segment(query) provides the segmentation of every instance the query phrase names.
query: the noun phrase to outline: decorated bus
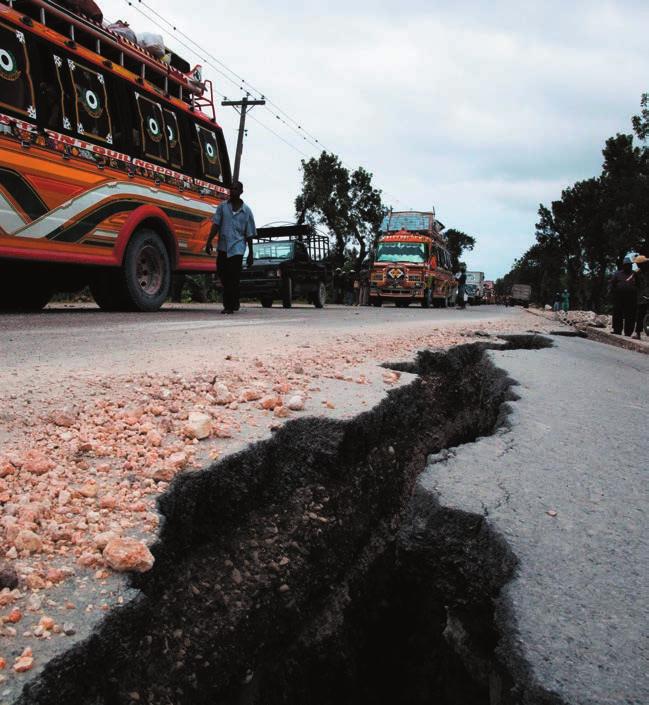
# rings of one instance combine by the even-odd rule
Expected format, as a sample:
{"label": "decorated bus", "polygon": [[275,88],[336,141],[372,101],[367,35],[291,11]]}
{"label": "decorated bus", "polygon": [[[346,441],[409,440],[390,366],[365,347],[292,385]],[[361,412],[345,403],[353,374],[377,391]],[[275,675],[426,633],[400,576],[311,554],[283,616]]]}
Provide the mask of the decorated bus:
{"label": "decorated bus", "polygon": [[0,3],[0,309],[41,309],[55,291],[73,291],[88,284],[97,303],[105,310],[157,310],[167,297],[173,272],[213,272],[215,260],[203,253],[214,208],[229,194],[230,166],[222,130],[216,122],[211,82],[202,80],[200,66],[192,70],[186,61],[170,52],[160,59],[101,23],[46,0],[18,0]]}
{"label": "decorated bus", "polygon": [[451,260],[442,231],[444,227],[436,218],[434,211],[422,212],[393,212],[386,216],[381,226],[381,234],[376,243],[370,275],[370,303],[377,307],[389,300],[399,307],[405,307],[412,303],[419,303],[422,307],[439,306],[448,306],[455,294],[455,282],[451,270]]}

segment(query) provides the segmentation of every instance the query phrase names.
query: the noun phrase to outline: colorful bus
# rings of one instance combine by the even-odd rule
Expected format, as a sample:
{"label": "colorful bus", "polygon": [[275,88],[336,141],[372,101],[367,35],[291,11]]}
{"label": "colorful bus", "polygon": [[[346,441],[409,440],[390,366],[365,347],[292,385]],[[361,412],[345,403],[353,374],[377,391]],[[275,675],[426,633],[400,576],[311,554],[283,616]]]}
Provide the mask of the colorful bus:
{"label": "colorful bus", "polygon": [[46,304],[54,291],[73,291],[88,285],[101,309],[156,311],[167,297],[173,272],[214,272],[214,259],[203,252],[215,206],[227,197],[231,174],[223,132],[216,122],[211,82],[202,80],[200,66],[191,71],[188,63],[174,54],[159,59],[95,21],[44,0],[16,0],[0,3],[0,309],[38,310]]}
{"label": "colorful bus", "polygon": [[412,303],[418,303],[423,307],[448,307],[454,297],[456,286],[451,270],[451,259],[442,230],[444,226],[436,219],[434,211],[424,212],[407,211],[391,213],[385,217],[381,226],[381,234],[376,243],[370,275],[370,304],[380,306],[385,302],[393,301],[397,307],[406,307]]}

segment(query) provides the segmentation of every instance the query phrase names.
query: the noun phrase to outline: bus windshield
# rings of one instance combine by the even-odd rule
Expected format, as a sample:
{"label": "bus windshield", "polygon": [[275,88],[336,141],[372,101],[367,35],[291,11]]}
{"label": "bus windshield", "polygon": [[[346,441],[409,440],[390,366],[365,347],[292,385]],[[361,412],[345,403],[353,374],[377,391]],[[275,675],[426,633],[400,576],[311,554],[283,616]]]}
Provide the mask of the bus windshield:
{"label": "bus windshield", "polygon": [[376,262],[404,262],[423,263],[426,258],[426,244],[414,242],[382,242],[378,244]]}
{"label": "bus windshield", "polygon": [[275,242],[253,242],[253,251],[255,260],[260,259],[285,260],[291,259],[293,254],[293,243],[289,241],[279,241]]}

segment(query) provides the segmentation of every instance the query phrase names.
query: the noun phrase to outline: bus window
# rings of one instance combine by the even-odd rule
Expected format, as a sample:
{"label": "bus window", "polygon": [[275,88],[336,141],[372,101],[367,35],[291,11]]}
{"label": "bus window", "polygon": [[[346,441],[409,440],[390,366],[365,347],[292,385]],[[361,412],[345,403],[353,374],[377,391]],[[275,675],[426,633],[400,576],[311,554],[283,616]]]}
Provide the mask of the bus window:
{"label": "bus window", "polygon": [[7,109],[24,117],[36,120],[36,104],[30,66],[24,33],[0,22],[0,107]]}
{"label": "bus window", "polygon": [[139,116],[140,130],[142,151],[145,156],[160,161],[168,162],[168,157],[167,137],[166,135],[161,106],[157,103],[150,99],[137,93],[135,93]]}
{"label": "bus window", "polygon": [[113,130],[106,89],[104,75],[79,63],[71,58],[63,58],[57,55],[53,55],[54,63],[56,67],[62,94],[64,98],[62,102],[63,114],[63,128],[76,133],[83,137],[113,144]]}
{"label": "bus window", "polygon": [[169,151],[169,160],[171,167],[175,168],[182,169],[183,165],[183,153],[178,120],[175,114],[168,109],[164,109],[164,116],[165,126]]}
{"label": "bus window", "polygon": [[216,136],[213,132],[196,124],[195,126],[199,144],[203,176],[212,180],[218,181],[222,181],[222,171],[220,162]]}

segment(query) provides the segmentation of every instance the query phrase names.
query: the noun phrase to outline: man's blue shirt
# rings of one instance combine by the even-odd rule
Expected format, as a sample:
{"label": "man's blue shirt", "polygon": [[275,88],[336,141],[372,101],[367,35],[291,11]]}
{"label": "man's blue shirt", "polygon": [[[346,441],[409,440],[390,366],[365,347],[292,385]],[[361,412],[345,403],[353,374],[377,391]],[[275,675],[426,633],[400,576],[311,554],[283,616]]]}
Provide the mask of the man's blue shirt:
{"label": "man's blue shirt", "polygon": [[251,209],[244,202],[238,211],[234,211],[230,202],[226,201],[218,206],[213,217],[213,223],[217,225],[219,237],[218,244],[218,250],[226,253],[228,257],[244,255],[246,247],[246,238],[256,237],[256,229]]}

